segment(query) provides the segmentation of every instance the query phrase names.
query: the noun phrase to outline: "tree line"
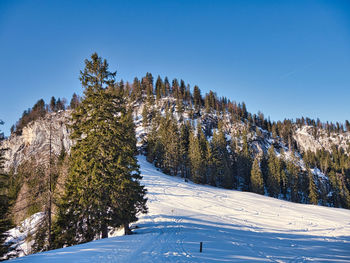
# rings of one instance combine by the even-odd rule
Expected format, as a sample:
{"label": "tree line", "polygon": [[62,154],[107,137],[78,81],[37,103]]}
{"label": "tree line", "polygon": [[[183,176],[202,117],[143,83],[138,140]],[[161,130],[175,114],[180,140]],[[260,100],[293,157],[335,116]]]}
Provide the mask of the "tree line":
{"label": "tree line", "polygon": [[56,112],[63,111],[67,109],[71,109],[73,110],[79,105],[81,98],[75,93],[73,93],[72,97],[68,106],[67,107],[67,102],[65,98],[59,98],[57,99],[53,96],[52,96],[49,104],[46,104],[44,100],[40,99],[36,102],[32,108],[29,108],[23,112],[21,117],[15,124],[10,127],[11,134],[13,133],[17,135],[21,135],[23,128],[27,126],[31,122],[43,117],[50,112]]}

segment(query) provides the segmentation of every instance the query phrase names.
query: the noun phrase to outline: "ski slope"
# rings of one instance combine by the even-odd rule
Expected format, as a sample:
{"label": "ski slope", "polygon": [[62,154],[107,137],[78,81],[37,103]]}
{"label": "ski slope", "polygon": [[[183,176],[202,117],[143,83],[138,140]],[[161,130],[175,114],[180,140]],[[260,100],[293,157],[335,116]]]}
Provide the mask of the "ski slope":
{"label": "ski slope", "polygon": [[[148,200],[149,214],[141,216],[133,235],[129,236],[119,236],[70,247],[32,255],[12,260],[14,262],[140,262],[311,262],[350,262],[350,210],[298,204],[249,193],[222,189],[185,182],[181,179],[165,175],[157,170],[145,160],[145,156],[138,156],[143,178],[143,182],[148,190]],[[203,242],[203,253],[199,252],[199,242]]]}

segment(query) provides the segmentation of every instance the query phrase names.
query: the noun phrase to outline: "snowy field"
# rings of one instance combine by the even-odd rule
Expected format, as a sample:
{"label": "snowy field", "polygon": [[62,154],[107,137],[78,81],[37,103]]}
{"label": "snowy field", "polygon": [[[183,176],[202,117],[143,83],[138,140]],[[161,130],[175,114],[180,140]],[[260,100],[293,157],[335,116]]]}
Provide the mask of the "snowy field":
{"label": "snowy field", "polygon": [[[96,241],[76,246],[23,257],[10,261],[17,262],[159,262],[315,262],[350,262],[350,210],[298,204],[249,193],[222,189],[185,182],[180,178],[176,178],[165,175],[158,171],[150,164],[146,162],[145,157],[140,156],[139,161],[143,177],[143,182],[148,190],[148,199],[149,214],[142,216],[136,224],[138,228],[134,230],[135,234],[130,236],[120,236]],[[199,242],[203,242],[203,253],[199,252]]]}

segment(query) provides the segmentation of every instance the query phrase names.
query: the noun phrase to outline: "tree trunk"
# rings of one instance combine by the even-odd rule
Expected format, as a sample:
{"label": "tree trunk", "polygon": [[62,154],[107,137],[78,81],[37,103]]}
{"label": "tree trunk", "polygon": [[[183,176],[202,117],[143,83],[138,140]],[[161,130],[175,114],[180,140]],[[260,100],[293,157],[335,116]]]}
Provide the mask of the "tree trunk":
{"label": "tree trunk", "polygon": [[124,226],[124,234],[126,235],[130,235],[131,233],[131,231],[129,227],[129,223],[125,223],[123,224]]}

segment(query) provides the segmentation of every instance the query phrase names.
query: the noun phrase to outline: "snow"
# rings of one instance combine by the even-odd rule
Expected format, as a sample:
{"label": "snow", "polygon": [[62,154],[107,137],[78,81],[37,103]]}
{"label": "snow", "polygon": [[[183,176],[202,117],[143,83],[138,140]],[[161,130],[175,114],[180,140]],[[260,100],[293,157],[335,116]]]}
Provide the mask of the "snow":
{"label": "snow", "polygon": [[312,173],[317,176],[319,176],[317,177],[324,180],[328,180],[328,177],[317,168],[313,168],[315,169],[311,169]]}
{"label": "snow", "polygon": [[[32,255],[13,260],[13,262],[170,262],[312,262],[350,262],[350,210],[293,203],[251,193],[217,188],[185,182],[181,178],[164,175],[147,162],[144,156],[138,156],[143,177],[142,181],[148,190],[148,198],[149,214],[141,216],[133,235],[115,237],[99,240],[84,244]],[[199,242],[203,242],[203,253],[199,252]]]}
{"label": "snow", "polygon": [[31,245],[32,245],[34,241],[32,240],[28,240],[27,238],[35,233],[36,230],[38,225],[42,219],[44,215],[44,213],[43,212],[39,212],[35,214],[24,220],[20,225],[16,227],[11,229],[7,232],[8,236],[6,240],[5,239],[5,243],[9,244],[13,244],[10,246],[15,249],[17,252],[13,251],[8,254],[10,255],[16,255],[16,253],[19,257],[24,256],[30,253],[31,249]]}

